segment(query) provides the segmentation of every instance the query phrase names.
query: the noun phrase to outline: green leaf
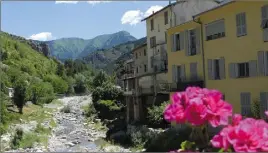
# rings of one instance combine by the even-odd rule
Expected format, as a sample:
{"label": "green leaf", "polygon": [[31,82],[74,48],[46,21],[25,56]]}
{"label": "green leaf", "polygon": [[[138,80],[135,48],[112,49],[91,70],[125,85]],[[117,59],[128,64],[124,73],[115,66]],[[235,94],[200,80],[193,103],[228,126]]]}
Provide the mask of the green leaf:
{"label": "green leaf", "polygon": [[223,148],[218,151],[219,152],[224,152],[224,148]]}

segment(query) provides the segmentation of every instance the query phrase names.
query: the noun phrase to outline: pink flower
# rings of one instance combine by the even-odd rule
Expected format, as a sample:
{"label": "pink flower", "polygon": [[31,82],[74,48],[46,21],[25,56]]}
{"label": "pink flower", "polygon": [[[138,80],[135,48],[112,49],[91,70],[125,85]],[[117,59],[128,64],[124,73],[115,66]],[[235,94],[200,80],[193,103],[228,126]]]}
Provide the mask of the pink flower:
{"label": "pink flower", "polygon": [[229,126],[224,128],[223,128],[221,132],[217,135],[215,135],[211,141],[212,145],[217,148],[222,148],[226,151],[228,150],[231,145],[228,140],[227,136],[230,131],[233,130],[233,127]]}
{"label": "pink flower", "polygon": [[164,116],[165,120],[166,120],[170,122],[176,121],[174,122],[178,123],[184,123],[185,121],[185,115],[183,106],[177,103],[172,103],[174,104],[169,104],[166,108],[164,112]]}
{"label": "pink flower", "polygon": [[204,98],[204,103],[206,104],[207,108],[208,118],[208,122],[214,127],[216,127],[220,125],[228,125],[228,119],[232,114],[232,106],[224,101],[220,99],[220,95],[218,94],[214,94],[206,98]]}
{"label": "pink flower", "polygon": [[265,111],[265,114],[268,118],[268,111]]}
{"label": "pink flower", "polygon": [[238,114],[235,114],[232,119],[232,125],[238,125],[239,123],[242,119],[242,115]]}
{"label": "pink flower", "polygon": [[185,113],[185,115],[188,122],[189,122],[193,125],[198,126],[204,124],[206,121],[207,112],[207,108],[202,104],[200,98],[195,98],[193,99],[192,99],[190,103],[192,103],[186,108]]}

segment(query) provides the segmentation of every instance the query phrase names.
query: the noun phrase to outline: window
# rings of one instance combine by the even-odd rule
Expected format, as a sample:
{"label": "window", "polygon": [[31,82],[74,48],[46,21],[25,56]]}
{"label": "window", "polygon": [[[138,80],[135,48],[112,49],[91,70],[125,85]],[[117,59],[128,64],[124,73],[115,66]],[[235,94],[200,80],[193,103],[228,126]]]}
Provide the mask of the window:
{"label": "window", "polygon": [[144,49],[144,56],[146,56],[146,49]]}
{"label": "window", "polygon": [[224,20],[222,20],[224,19],[220,20],[210,23],[206,25],[206,39],[207,41],[216,39],[220,38],[225,37],[225,29]]}
{"label": "window", "polygon": [[179,65],[172,65],[172,78],[173,82],[183,82],[181,81],[185,80],[185,66],[183,65],[177,66]]}
{"label": "window", "polygon": [[147,65],[145,63],[144,68],[144,72],[147,72]]}
{"label": "window", "polygon": [[212,61],[214,61],[214,66],[215,64],[214,69],[214,77],[215,75],[214,79],[216,80],[219,80],[220,78],[220,63],[219,59],[217,59]]}
{"label": "window", "polygon": [[225,59],[222,57],[218,59],[208,59],[208,78],[211,80],[221,80],[225,78]]}
{"label": "window", "polygon": [[136,52],[136,60],[138,58],[138,54]]}
{"label": "window", "polygon": [[190,63],[190,77],[192,81],[196,81],[198,79],[197,70],[197,63]]}
{"label": "window", "polygon": [[244,13],[240,13],[236,15],[236,22],[237,34],[238,38],[239,36],[243,36],[247,34],[246,23],[246,14]]}
{"label": "window", "polygon": [[176,50],[176,51],[180,50],[180,34],[176,34],[175,36]]}
{"label": "window", "polygon": [[242,117],[243,116],[247,116],[251,114],[251,104],[250,106],[251,102],[251,96],[250,92],[242,92],[240,95],[241,112]]}
{"label": "window", "polygon": [[177,75],[176,74],[177,77],[177,81],[180,82],[182,81],[181,76],[181,66],[177,66],[176,69],[177,67],[177,73],[176,71]]}
{"label": "window", "polygon": [[165,25],[168,24],[168,14],[167,10],[164,14],[165,20]]}
{"label": "window", "polygon": [[261,8],[262,15],[262,19],[261,26],[263,29],[267,29],[268,27],[268,5],[266,5]]}
{"label": "window", "polygon": [[167,42],[167,32],[165,32],[165,42]]}
{"label": "window", "polygon": [[249,63],[238,63],[238,77],[249,77]]}
{"label": "window", "polygon": [[189,33],[189,38],[190,36],[189,42],[190,40],[189,45],[190,45],[189,48],[190,46],[189,53],[190,51],[189,55],[196,55],[196,31],[194,30],[190,30]]}
{"label": "window", "polygon": [[268,51],[259,51],[258,54],[258,70],[260,75],[263,76],[268,76]]}
{"label": "window", "polygon": [[260,95],[260,112],[262,112],[261,115],[261,117],[267,119],[268,118],[264,113],[267,109],[268,111],[268,92],[261,92]]}
{"label": "window", "polygon": [[139,56],[141,56],[141,52],[139,52]]}
{"label": "window", "polygon": [[154,36],[150,38],[150,47],[152,48],[156,46],[156,37]]}
{"label": "window", "polygon": [[151,31],[154,30],[154,20],[152,18],[150,22],[151,22]]}
{"label": "window", "polygon": [[138,67],[136,67],[136,73],[138,73]]}

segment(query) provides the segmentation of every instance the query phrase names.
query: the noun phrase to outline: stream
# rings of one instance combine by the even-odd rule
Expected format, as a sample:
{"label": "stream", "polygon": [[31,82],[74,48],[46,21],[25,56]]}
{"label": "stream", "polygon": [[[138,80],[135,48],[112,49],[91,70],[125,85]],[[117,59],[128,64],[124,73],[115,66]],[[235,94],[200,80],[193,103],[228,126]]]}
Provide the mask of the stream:
{"label": "stream", "polygon": [[[53,128],[51,135],[48,140],[48,145],[46,148],[43,146],[36,146],[32,148],[13,150],[7,151],[10,152],[69,152],[128,152],[130,151],[119,146],[109,145],[110,146],[100,147],[105,143],[106,143],[104,139],[106,135],[106,130],[95,129],[94,122],[88,123],[83,113],[82,106],[89,105],[92,101],[90,96],[74,96],[72,97],[66,97],[59,99],[62,103],[62,105],[48,104],[44,105],[44,107],[51,108],[55,108],[58,110],[53,113],[53,120],[57,123],[57,127]],[[67,105],[70,109],[70,113],[66,113],[59,111]]]}

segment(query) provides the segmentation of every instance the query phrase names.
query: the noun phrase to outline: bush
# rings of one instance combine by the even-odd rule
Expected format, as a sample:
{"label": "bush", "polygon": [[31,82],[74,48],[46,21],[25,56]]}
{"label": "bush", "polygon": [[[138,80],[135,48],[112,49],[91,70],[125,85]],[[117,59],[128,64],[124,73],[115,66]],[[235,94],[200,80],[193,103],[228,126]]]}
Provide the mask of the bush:
{"label": "bush", "polygon": [[17,149],[20,145],[20,143],[23,137],[23,130],[21,129],[16,129],[15,135],[14,136],[11,142],[11,148],[13,149]]}
{"label": "bush", "polygon": [[19,112],[22,113],[23,113],[22,111],[23,107],[26,102],[27,86],[28,86],[27,82],[24,77],[21,77],[17,80],[16,80],[14,88],[14,101],[15,105],[19,108]]}
{"label": "bush", "polygon": [[80,74],[76,74],[74,78],[75,78],[75,82],[74,89],[75,93],[79,94],[86,93],[87,89],[86,82],[86,77],[84,75]]}
{"label": "bush", "polygon": [[107,74],[103,71],[100,71],[93,79],[92,83],[92,87],[95,88],[100,87],[106,82],[108,82],[109,78]]}
{"label": "bush", "polygon": [[94,105],[95,109],[100,113],[98,114],[100,118],[110,119],[114,119],[118,114],[119,116],[120,110],[121,112],[122,107],[118,106],[114,100],[101,100],[99,101]]}
{"label": "bush", "polygon": [[28,99],[32,101],[35,104],[40,104],[49,103],[55,98],[54,94],[54,90],[52,85],[50,83],[46,82],[42,82],[38,81],[40,82],[33,82],[30,86],[27,91]]}
{"label": "bush", "polygon": [[123,100],[123,94],[122,90],[119,89],[110,84],[108,84],[103,87],[97,87],[94,91],[93,89],[92,97],[93,103],[95,103],[100,100],[116,100],[120,101]]}
{"label": "bush", "polygon": [[148,108],[148,120],[150,124],[157,125],[163,124],[165,122],[164,119],[163,113],[166,107],[170,102],[168,100],[167,102],[163,102],[160,106],[153,106],[150,108]]}
{"label": "bush", "polygon": [[67,92],[68,86],[67,82],[63,80],[63,79],[58,76],[54,75],[48,75],[44,77],[44,81],[49,82],[51,83],[54,89],[54,92],[57,93],[63,93]]}
{"label": "bush", "polygon": [[116,101],[110,100],[100,100],[99,102],[98,100],[98,105],[109,109],[109,111],[118,111],[122,108],[118,106],[115,102]]}
{"label": "bush", "polygon": [[21,140],[19,144],[20,148],[25,148],[23,149],[28,148],[32,148],[35,142],[40,142],[40,139],[37,134],[33,133],[26,133]]}
{"label": "bush", "polygon": [[260,119],[261,118],[260,113],[260,101],[258,100],[254,101],[252,101],[254,102],[250,104],[252,104],[251,107],[252,117],[256,119]]}
{"label": "bush", "polygon": [[85,109],[84,111],[86,116],[89,117],[91,117],[97,113],[96,109],[95,108],[91,102]]}

